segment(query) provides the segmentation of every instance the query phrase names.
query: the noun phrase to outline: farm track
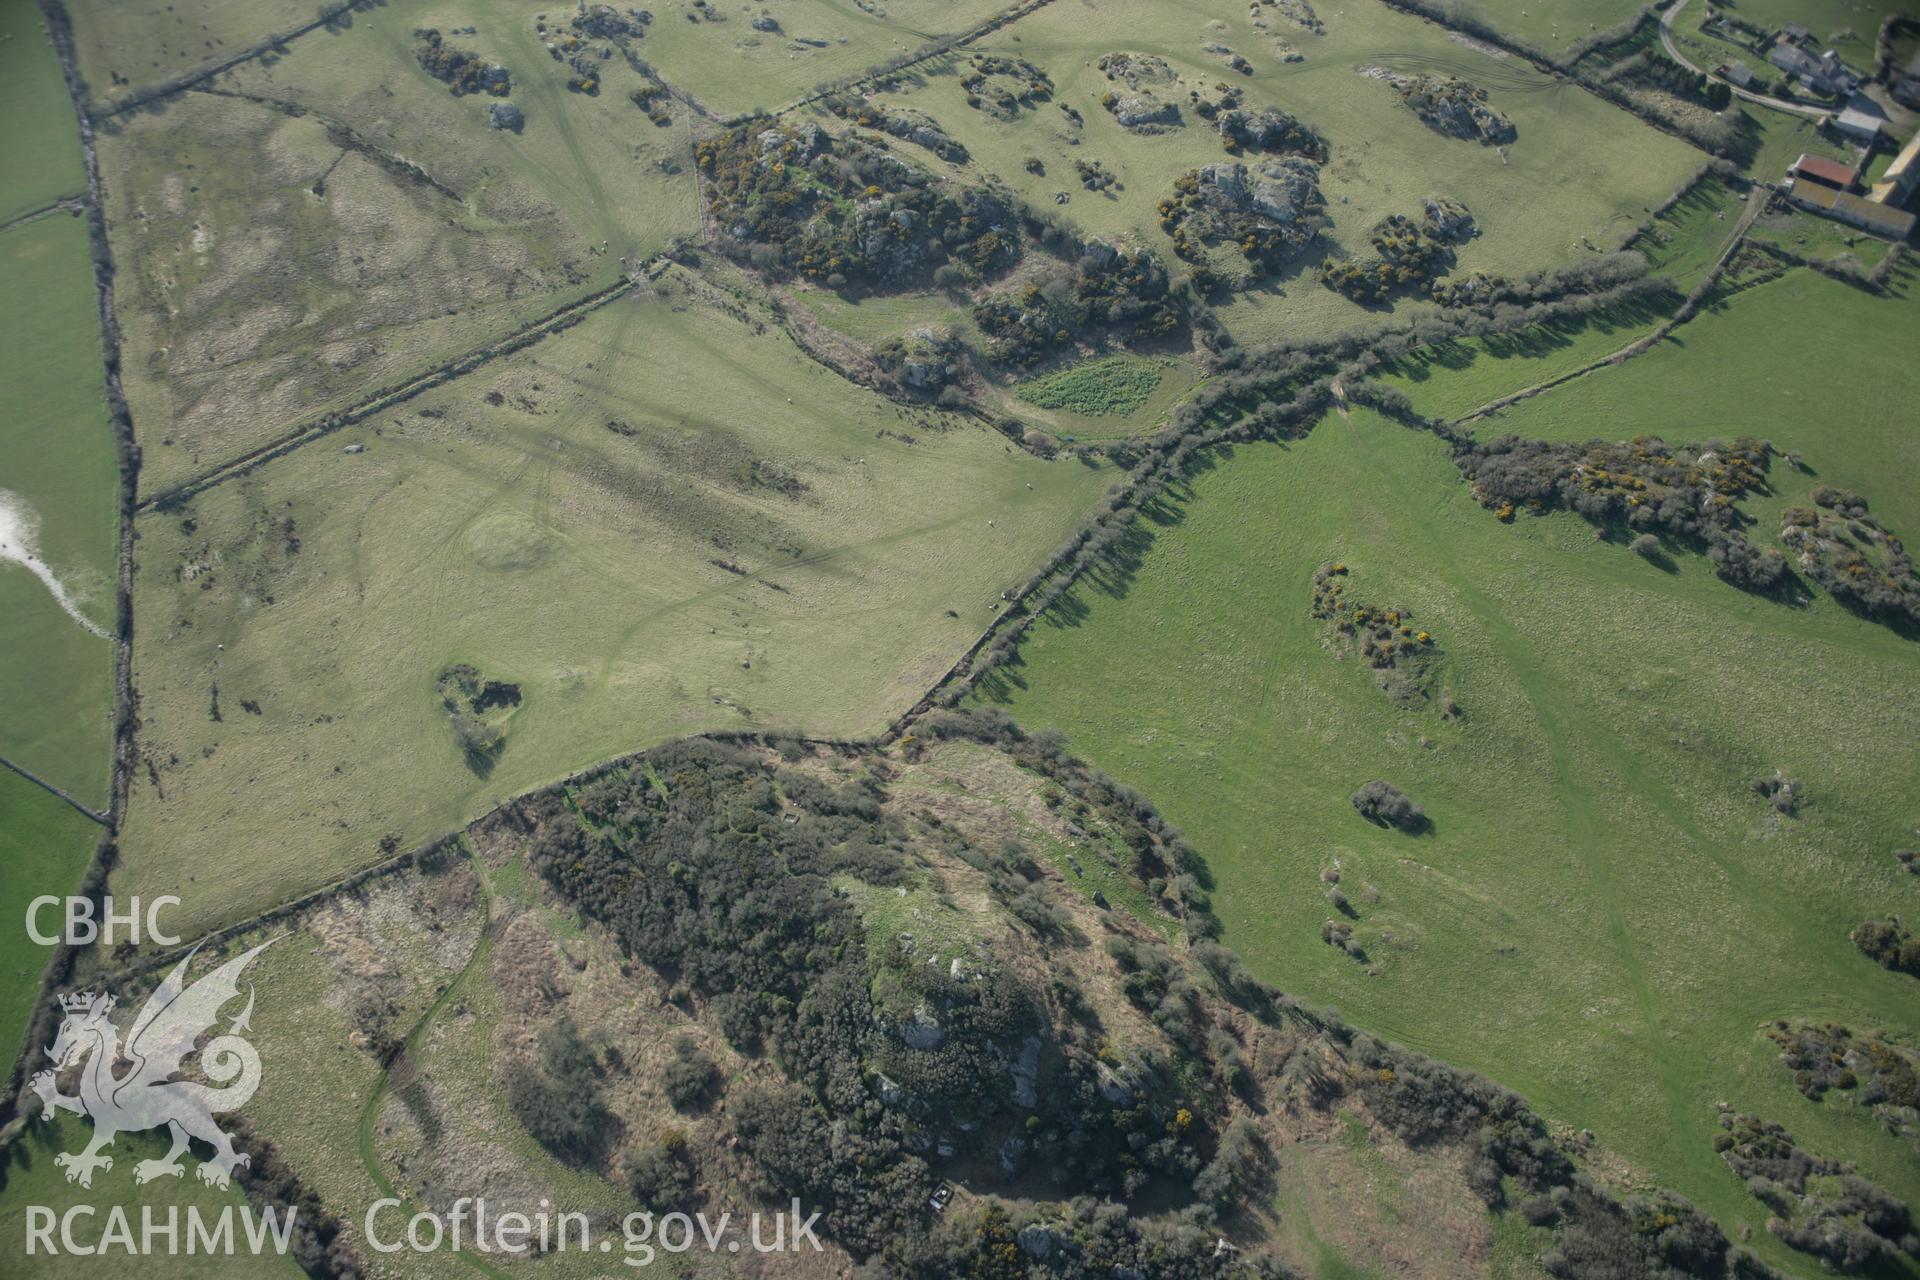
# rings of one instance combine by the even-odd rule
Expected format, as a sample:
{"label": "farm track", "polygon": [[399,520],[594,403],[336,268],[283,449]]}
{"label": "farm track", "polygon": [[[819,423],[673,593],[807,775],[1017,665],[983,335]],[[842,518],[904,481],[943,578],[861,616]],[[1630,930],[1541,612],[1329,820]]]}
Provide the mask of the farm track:
{"label": "farm track", "polygon": [[69,805],[93,821],[103,826],[109,825],[109,816],[91,808],[61,788],[5,756],[0,756],[0,766],[41,788]]}
{"label": "farm track", "polygon": [[1702,282],[1677,311],[1650,331],[1623,347],[1572,371],[1502,396],[1486,403],[1453,421],[1454,427],[1466,426],[1513,405],[1551,391],[1599,369],[1617,364],[1657,347],[1676,329],[1691,319],[1697,310],[1697,300],[1709,294],[1733,256],[1744,243],[1751,226],[1766,209],[1773,193],[1769,187],[1756,184],[1750,192],[1745,207],[1724,248]]}
{"label": "farm track", "polygon": [[1677,0],[1660,14],[1659,34],[1666,53],[1679,65],[1695,74],[1708,75],[1716,81],[1727,84],[1737,98],[1775,110],[1819,119],[1829,113],[1824,109],[1790,102],[1743,89],[1705,71],[1681,52],[1673,35],[1672,22],[1688,0]]}
{"label": "farm track", "polygon": [[[405,1063],[411,1070],[411,1059],[431,1029],[433,1022],[490,954],[495,930],[491,896],[487,891],[484,875],[476,864],[475,875],[481,901],[482,925],[473,951],[461,969],[408,1032],[398,1053],[383,1067],[360,1110],[357,1126],[357,1143],[364,1171],[384,1196],[403,1201],[407,1199],[382,1169],[376,1148],[375,1133],[381,1105],[392,1086],[395,1069]],[[467,1249],[456,1249],[455,1256],[478,1273],[496,1280],[508,1280],[505,1274],[482,1261]]]}
{"label": "farm track", "polygon": [[777,119],[837,93],[852,92],[963,48],[1046,7],[1053,0],[1029,0],[1015,9],[1006,11],[959,35],[935,39],[925,51],[880,74],[865,76],[828,90],[812,92],[771,113],[771,118]]}
{"label": "farm track", "polygon": [[63,198],[0,223],[0,234],[31,223],[59,212],[79,214],[85,211],[86,195],[82,193]]}

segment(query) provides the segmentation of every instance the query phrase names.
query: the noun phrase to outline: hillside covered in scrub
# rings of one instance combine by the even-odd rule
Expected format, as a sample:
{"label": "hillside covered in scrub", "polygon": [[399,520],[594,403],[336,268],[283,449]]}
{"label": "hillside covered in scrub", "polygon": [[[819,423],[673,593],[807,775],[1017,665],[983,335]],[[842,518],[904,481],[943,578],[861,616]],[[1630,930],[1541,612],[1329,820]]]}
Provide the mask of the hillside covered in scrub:
{"label": "hillside covered in scrub", "polygon": [[[1552,1276],[1755,1277],[1771,1275],[1677,1197],[1619,1194],[1579,1140],[1556,1136],[1510,1092],[1367,1035],[1254,979],[1216,939],[1204,865],[1147,800],[994,713],[936,712],[890,749],[694,738],[509,803],[432,861],[305,918],[297,929],[317,945],[295,964],[355,1012],[355,1056],[417,1092],[379,1104],[376,1150],[425,1182],[429,1204],[511,1188],[526,1196],[582,1174],[654,1213],[744,1211],[799,1201],[822,1212],[821,1232],[862,1277],[934,1280],[957,1276],[1294,1278],[1313,1274],[1313,1239],[1335,1240],[1347,1256],[1434,1277],[1481,1274],[1497,1229],[1523,1233]],[[346,960],[386,929],[492,951],[442,1012],[408,1031],[402,973],[372,980]],[[490,1016],[495,1060],[456,1108],[433,1041]],[[460,1161],[490,1114],[537,1143],[509,1163]]]}

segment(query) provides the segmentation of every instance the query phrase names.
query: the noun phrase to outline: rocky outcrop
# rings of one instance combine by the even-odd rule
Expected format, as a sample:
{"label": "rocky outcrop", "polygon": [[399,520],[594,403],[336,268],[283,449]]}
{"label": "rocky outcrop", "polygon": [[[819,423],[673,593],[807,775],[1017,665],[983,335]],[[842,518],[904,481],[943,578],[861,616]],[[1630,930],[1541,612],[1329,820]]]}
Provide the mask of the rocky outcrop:
{"label": "rocky outcrop", "polygon": [[1198,190],[1203,203],[1220,212],[1251,213],[1280,224],[1298,224],[1319,210],[1323,204],[1317,183],[1318,169],[1308,161],[1292,157],[1250,168],[1245,163],[1214,163],[1197,170]]}
{"label": "rocky outcrop", "polygon": [[1485,90],[1459,78],[1427,75],[1415,77],[1388,72],[1384,76],[1398,91],[1403,101],[1430,127],[1448,136],[1495,146],[1516,140],[1517,130],[1508,118],[1488,104]]}

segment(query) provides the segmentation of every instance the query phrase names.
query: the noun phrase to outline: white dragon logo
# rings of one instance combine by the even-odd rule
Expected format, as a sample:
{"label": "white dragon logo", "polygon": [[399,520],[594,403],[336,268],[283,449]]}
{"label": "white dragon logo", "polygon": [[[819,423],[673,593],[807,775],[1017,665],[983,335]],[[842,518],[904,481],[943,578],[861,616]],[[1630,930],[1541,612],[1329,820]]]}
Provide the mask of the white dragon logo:
{"label": "white dragon logo", "polygon": [[[214,1158],[196,1169],[202,1183],[226,1189],[233,1170],[250,1162],[212,1117],[241,1107],[260,1086],[261,1066],[256,1049],[240,1034],[249,1030],[254,998],[250,987],[246,1006],[223,1034],[212,1037],[198,1052],[200,1070],[214,1085],[174,1077],[216,1021],[220,1008],[239,995],[238,976],[272,940],[240,955],[187,987],[184,975],[194,953],[182,960],[148,998],[122,1041],[110,1017],[115,999],[108,993],[83,992],[60,997],[65,1016],[48,1056],[56,1065],[35,1075],[30,1083],[50,1115],[56,1107],[89,1117],[93,1125],[92,1139],[83,1151],[55,1156],[68,1181],[90,1188],[95,1169],[110,1170],[114,1161],[102,1152],[121,1133],[137,1133],[165,1125],[173,1144],[164,1158],[143,1160],[134,1167],[136,1184],[183,1173],[181,1158],[194,1138],[214,1148]],[[56,1073],[82,1062],[78,1096],[60,1093]]]}

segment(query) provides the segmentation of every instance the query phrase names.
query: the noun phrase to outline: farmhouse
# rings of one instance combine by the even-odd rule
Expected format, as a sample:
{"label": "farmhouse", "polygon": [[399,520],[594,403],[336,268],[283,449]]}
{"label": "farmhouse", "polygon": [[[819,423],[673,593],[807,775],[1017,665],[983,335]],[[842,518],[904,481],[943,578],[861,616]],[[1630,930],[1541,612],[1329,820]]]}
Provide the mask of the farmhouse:
{"label": "farmhouse", "polygon": [[1915,222],[1915,215],[1797,176],[1791,182],[1786,193],[1788,201],[1800,207],[1883,237],[1903,241],[1911,232]]}
{"label": "farmhouse", "polygon": [[1715,72],[1735,86],[1742,89],[1751,89],[1756,78],[1750,69],[1742,63],[1732,62],[1715,68]]}
{"label": "farmhouse", "polygon": [[1858,177],[1857,169],[1827,158],[1803,152],[1789,170],[1789,178],[1803,179],[1842,191],[1851,191]]}
{"label": "farmhouse", "polygon": [[1817,93],[1836,96],[1853,93],[1860,81],[1858,75],[1844,65],[1831,48],[1817,57],[1792,44],[1778,44],[1768,55],[1769,62],[1789,77],[1798,79],[1802,85]]}

